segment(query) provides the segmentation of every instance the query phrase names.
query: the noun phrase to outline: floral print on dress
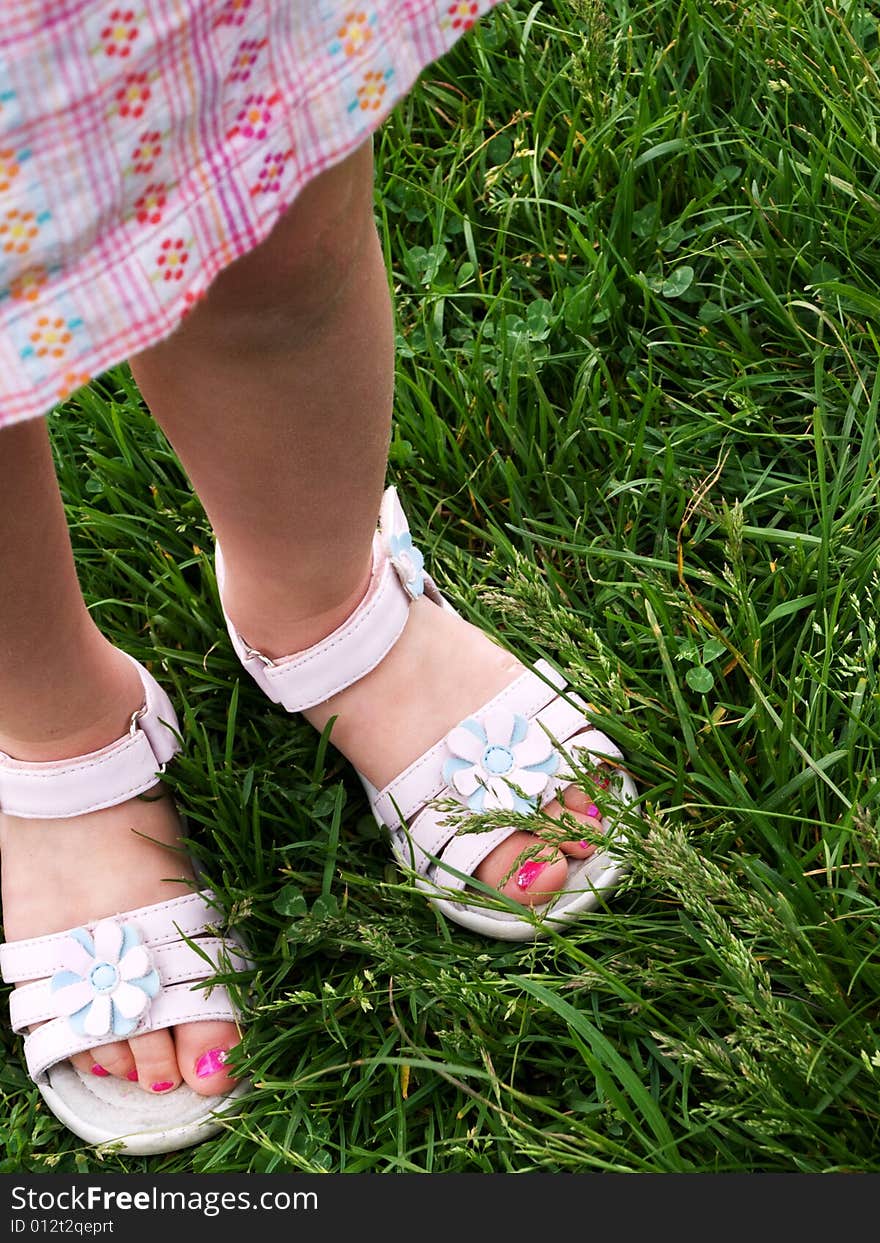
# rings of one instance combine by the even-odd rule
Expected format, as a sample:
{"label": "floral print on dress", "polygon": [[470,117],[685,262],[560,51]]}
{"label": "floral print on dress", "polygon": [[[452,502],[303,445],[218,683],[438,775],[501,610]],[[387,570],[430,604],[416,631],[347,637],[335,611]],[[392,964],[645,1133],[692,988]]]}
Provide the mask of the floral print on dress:
{"label": "floral print on dress", "polygon": [[250,195],[254,196],[271,193],[276,194],[280,191],[285,167],[294,155],[293,149],[290,148],[282,152],[271,152],[264,157],[256,182],[250,188]]}
{"label": "floral print on dress", "polygon": [[107,15],[105,24],[100,31],[100,44],[93,51],[108,57],[123,60],[132,55],[133,45],[140,33],[138,23],[139,17],[133,9],[113,8]]}
{"label": "floral print on dress", "polygon": [[331,54],[343,53],[345,57],[350,58],[363,53],[374,36],[373,28],[377,21],[377,13],[364,10],[351,10],[345,14],[344,20],[337,29],[335,39],[330,47]]}
{"label": "floral print on dress", "polygon": [[383,108],[388,85],[393,75],[393,67],[383,71],[367,71],[362,75],[361,82],[356,91],[356,96],[349,104],[349,111],[375,112]]}
{"label": "floral print on dress", "polygon": [[14,302],[35,302],[39,296],[42,288],[48,280],[49,274],[47,268],[42,265],[36,265],[26,269],[13,278],[9,287],[9,293]]}
{"label": "floral print on dress", "polygon": [[197,303],[201,301],[205,297],[207,290],[203,288],[194,288],[186,291],[184,297],[184,305],[181,314],[181,320],[189,315]]}
{"label": "floral print on dress", "polygon": [[157,258],[158,277],[166,282],[179,281],[183,279],[186,266],[190,257],[187,242],[182,238],[166,238],[161,244]]}
{"label": "floral print on dress", "polygon": [[54,394],[57,401],[62,401],[70,396],[80,388],[87,384],[92,377],[87,372],[81,371],[67,371],[62,377],[59,385]]}
{"label": "floral print on dress", "polygon": [[14,28],[0,17],[0,425],[41,414],[100,371],[155,344],[189,314],[223,268],[265,240],[284,211],[310,181],[355,150],[409,90],[422,70],[443,55],[480,16],[504,0],[179,0],[84,0],[47,6],[19,0]]}
{"label": "floral print on dress", "polygon": [[39,234],[40,226],[50,219],[50,213],[45,211],[38,214],[33,211],[21,211],[15,207],[6,211],[0,218],[0,250],[8,254],[24,255],[28,253]]}
{"label": "floral print on dress", "polygon": [[449,5],[445,23],[441,21],[441,25],[450,25],[453,30],[465,32],[472,27],[480,13],[481,5],[471,0],[456,0],[456,2]]}
{"label": "floral print on dress", "polygon": [[[74,300],[62,293],[58,295],[51,310],[41,308],[39,303],[25,301],[11,302],[15,316],[7,331],[6,342],[15,352],[17,359],[33,383],[43,382],[47,377],[53,377],[56,390],[66,374],[82,371],[77,362],[78,354],[89,347],[90,337]],[[48,269],[49,282],[58,270]]]}
{"label": "floral print on dress", "polygon": [[163,135],[157,130],[147,130],[142,133],[132,153],[132,168],[135,173],[142,174],[148,174],[153,171],[156,161],[161,157],[163,150]]}
{"label": "floral print on dress", "polygon": [[244,22],[253,0],[227,0],[223,7],[214,24],[215,28],[223,26],[241,26]]}
{"label": "floral print on dress", "polygon": [[270,95],[254,94],[248,96],[239,110],[235,119],[235,123],[226,135],[230,139],[238,137],[261,140],[267,137],[273,117],[273,111],[281,101],[280,93],[275,92]]}
{"label": "floral print on dress", "polygon": [[255,65],[262,51],[268,44],[268,38],[258,39],[243,39],[239,45],[234,59],[232,68],[227,78],[228,83],[239,82],[246,83],[252,76]]}
{"label": "floral print on dress", "polygon": [[14,90],[0,89],[0,129],[14,126],[18,121],[21,111],[17,94]]}
{"label": "floral print on dress", "polygon": [[139,223],[157,224],[161,222],[165,206],[167,202],[167,194],[165,185],[161,183],[148,186],[136,201],[134,205],[136,218]]}
{"label": "floral print on dress", "polygon": [[151,99],[152,93],[150,85],[151,75],[145,72],[129,74],[121,86],[116,91],[114,95],[114,111],[121,117],[131,117],[135,119],[142,117]]}
{"label": "floral print on dress", "polygon": [[67,320],[62,316],[54,316],[42,315],[37,318],[29,335],[29,344],[22,352],[22,357],[44,358],[48,356],[54,359],[60,359],[66,354],[68,345],[73,338],[73,332],[82,325],[81,319]]}
{"label": "floral print on dress", "polygon": [[18,150],[10,147],[4,148],[0,145],[0,194],[10,190],[21,170],[21,166],[30,156],[30,151],[26,149]]}

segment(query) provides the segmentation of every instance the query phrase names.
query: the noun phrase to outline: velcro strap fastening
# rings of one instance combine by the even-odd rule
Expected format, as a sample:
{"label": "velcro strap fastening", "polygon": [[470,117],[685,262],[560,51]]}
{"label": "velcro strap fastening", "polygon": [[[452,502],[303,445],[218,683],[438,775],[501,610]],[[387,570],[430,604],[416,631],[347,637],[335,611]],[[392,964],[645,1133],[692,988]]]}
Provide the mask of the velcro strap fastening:
{"label": "velcro strap fastening", "polygon": [[397,641],[406,625],[411,601],[390,561],[379,550],[374,549],[374,570],[368,590],[362,602],[347,621],[323,641],[280,663],[264,668],[266,687],[270,697],[291,712],[298,712],[325,701],[361,679],[381,662]]}
{"label": "velcro strap fastening", "polygon": [[169,698],[143,666],[128,656],[138,670],[145,692],[144,706],[136,716],[130,733],[99,750],[73,759],[36,763],[17,760],[0,751],[0,810],[22,818],[53,819],[83,814],[119,804],[155,786],[163,766],[179,749],[177,719]]}
{"label": "velcro strap fastening", "polygon": [[[405,628],[411,601],[384,549],[381,536],[377,531],[373,544],[373,568],[365,597],[347,620],[324,640],[288,658],[273,662],[248,646],[245,636],[239,634],[230,618],[224,613],[233,647],[244,666],[267,696],[290,712],[299,712],[324,701],[358,681],[378,665],[395,644]],[[222,594],[225,577],[225,567],[219,543],[215,548],[215,561],[219,588]]]}

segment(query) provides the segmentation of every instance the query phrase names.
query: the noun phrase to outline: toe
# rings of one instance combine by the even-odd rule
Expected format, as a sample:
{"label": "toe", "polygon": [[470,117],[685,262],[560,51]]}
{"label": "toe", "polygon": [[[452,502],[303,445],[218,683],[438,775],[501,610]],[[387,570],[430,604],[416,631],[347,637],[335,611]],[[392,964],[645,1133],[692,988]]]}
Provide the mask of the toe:
{"label": "toe", "polygon": [[109,1072],[106,1071],[103,1066],[96,1064],[90,1053],[84,1052],[78,1054],[72,1055],[69,1060],[78,1071],[84,1075],[92,1074],[98,1077],[106,1076]]}
{"label": "toe", "polygon": [[575,785],[569,785],[563,793],[563,800],[566,810],[583,815],[599,823],[601,822],[601,812],[593,797]]}
{"label": "toe", "polygon": [[170,1091],[177,1087],[181,1081],[173,1039],[170,1031],[162,1029],[131,1038],[130,1045],[140,1086],[143,1090],[153,1093],[162,1093]]}
{"label": "toe", "polygon": [[564,790],[562,802],[557,799],[551,800],[543,809],[546,815],[557,821],[563,817],[569,822],[573,820],[578,830],[582,830],[582,836],[555,843],[564,854],[573,858],[586,859],[593,855],[598,848],[596,837],[604,830],[600,809],[590,796],[572,784]]}
{"label": "toe", "polygon": [[133,1076],[135,1064],[128,1042],[123,1041],[103,1045],[93,1049],[86,1055],[97,1069],[91,1069],[91,1073],[101,1077],[101,1072],[124,1079]]}
{"label": "toe", "polygon": [[184,1079],[194,1092],[207,1096],[223,1094],[235,1087],[236,1081],[228,1072],[225,1065],[229,1051],[239,1043],[239,1034],[235,1024],[210,1020],[179,1025],[175,1030],[174,1035],[178,1066]]}
{"label": "toe", "polygon": [[478,880],[497,889],[505,896],[524,905],[534,905],[548,901],[564,884],[567,877],[567,864],[558,850],[529,833],[515,832],[492,851],[476,870],[475,875]]}

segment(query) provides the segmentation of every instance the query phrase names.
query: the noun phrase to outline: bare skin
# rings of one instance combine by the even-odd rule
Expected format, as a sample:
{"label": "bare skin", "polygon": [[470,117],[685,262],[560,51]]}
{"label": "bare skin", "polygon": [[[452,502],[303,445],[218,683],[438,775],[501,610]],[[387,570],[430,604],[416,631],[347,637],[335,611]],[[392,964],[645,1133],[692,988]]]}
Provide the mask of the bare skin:
{"label": "bare skin", "polygon": [[[173,337],[132,363],[141,391],[178,452],[221,540],[227,569],[225,607],[248,642],[270,656],[289,655],[319,641],[347,618],[364,594],[387,462],[393,395],[393,319],[386,272],[373,217],[372,148],[367,144],[309,185],[265,245],[229,269],[212,288],[201,316],[193,315]],[[361,682],[305,714],[319,730],[335,714],[334,743],[374,784],[382,786],[458,722],[517,677],[523,666],[470,624],[421,600],[413,606],[404,634],[388,657]],[[477,878],[526,904],[544,901],[565,882],[564,853],[583,858],[593,852],[581,835],[558,850],[549,846],[539,855],[548,865],[524,888],[510,867],[536,840],[520,832],[498,847],[478,868]],[[570,787],[564,801],[580,825],[594,832],[601,824],[588,797]],[[546,809],[553,816],[563,811],[556,801]]]}
{"label": "bare skin", "polygon": [[[309,184],[264,244],[226,269],[173,336],[131,361],[140,389],[183,461],[223,546],[228,574],[225,604],[240,631],[269,656],[285,656],[315,643],[341,624],[364,595],[386,466],[393,393],[393,335],[390,293],[372,213],[372,151],[369,143]],[[0,430],[0,576],[5,588],[0,620],[0,749],[17,758],[38,761],[78,756],[121,737],[143,697],[135,671],[97,631],[81,599],[43,423],[31,422]],[[0,814],[5,934],[11,939],[44,934],[188,891],[189,865],[177,847],[179,826],[171,799],[162,796],[63,821],[37,822]],[[403,635],[387,658],[361,682],[305,714],[319,730],[335,714],[334,743],[375,785],[382,786],[455,725],[514,679],[523,667],[477,628],[423,600],[415,603]],[[239,1037],[232,1024],[196,1023],[107,1045],[72,1059],[85,1072],[97,1064],[113,1076],[136,1077],[145,1091],[185,1081],[203,1095],[226,1091],[232,1082],[222,1069],[200,1079],[196,1069],[204,1052],[231,1049]],[[565,881],[565,854],[584,858],[594,849],[577,838],[558,847],[542,843],[543,870],[525,886],[517,882],[515,862],[537,839],[517,832],[481,863],[476,877],[525,905],[545,901]],[[600,824],[588,797],[570,786],[563,801],[579,826],[594,831]]]}
{"label": "bare skin", "polygon": [[[91,620],[80,593],[44,422],[33,421],[0,430],[0,580],[4,585],[0,624],[0,750],[16,758],[37,762],[85,755],[124,735],[144,696],[132,664],[104,639]],[[177,848],[179,822],[172,801],[157,784],[147,797],[88,815],[56,820],[31,820],[0,813],[4,933],[11,940],[43,935],[191,891],[189,862]],[[150,1033],[75,1056],[74,1063],[87,1074],[96,1065],[115,1075],[134,1078],[146,1092],[172,1090],[184,1080],[198,1093],[213,1096],[233,1084],[223,1071],[200,1078],[197,1068],[205,1052],[232,1049],[239,1036],[233,1024],[206,1022]]]}

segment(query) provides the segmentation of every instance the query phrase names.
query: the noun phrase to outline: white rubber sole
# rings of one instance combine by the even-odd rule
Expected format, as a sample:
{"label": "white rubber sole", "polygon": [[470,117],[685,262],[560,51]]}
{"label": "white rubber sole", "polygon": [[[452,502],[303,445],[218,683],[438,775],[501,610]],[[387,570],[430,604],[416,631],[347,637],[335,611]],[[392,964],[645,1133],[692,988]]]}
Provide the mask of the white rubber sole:
{"label": "white rubber sole", "polygon": [[53,1114],[76,1135],[92,1145],[113,1145],[117,1151],[130,1155],[151,1155],[179,1150],[197,1144],[223,1129],[218,1119],[231,1111],[251,1085],[244,1080],[226,1095],[208,1097],[197,1095],[185,1083],[167,1094],[150,1095],[137,1085],[111,1076],[101,1077],[81,1073],[69,1061],[58,1064],[48,1072],[48,1081],[37,1086]]}

